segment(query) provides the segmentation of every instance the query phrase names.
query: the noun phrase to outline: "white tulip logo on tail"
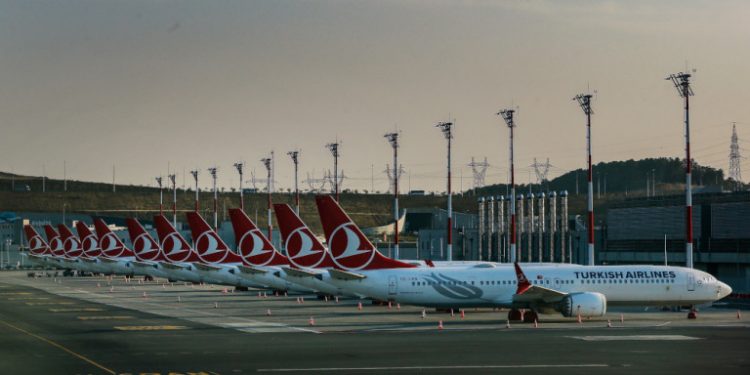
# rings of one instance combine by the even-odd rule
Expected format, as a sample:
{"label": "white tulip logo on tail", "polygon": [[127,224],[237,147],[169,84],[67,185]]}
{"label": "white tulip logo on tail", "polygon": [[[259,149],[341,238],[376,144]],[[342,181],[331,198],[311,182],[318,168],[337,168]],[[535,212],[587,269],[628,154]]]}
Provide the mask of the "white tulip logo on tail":
{"label": "white tulip logo on tail", "polygon": [[31,252],[35,253],[40,252],[45,249],[42,241],[40,237],[36,234],[29,242],[29,248]]}
{"label": "white tulip logo on tail", "polygon": [[370,264],[375,255],[375,248],[369,248],[367,239],[361,237],[353,223],[349,222],[341,225],[332,232],[329,242],[329,248],[334,261],[338,266],[345,269],[356,270],[364,268]]}
{"label": "white tulip logo on tail", "polygon": [[100,243],[103,252],[109,257],[114,257],[120,254],[114,254],[108,253],[117,250],[123,250],[118,245],[118,241],[114,233],[110,233],[112,232],[106,234],[101,238]]}
{"label": "white tulip logo on tail", "polygon": [[141,257],[145,259],[153,259],[158,253],[158,249],[154,248],[152,242],[148,237],[147,233],[143,233],[134,239],[133,246],[136,253]]}
{"label": "white tulip logo on tail", "polygon": [[239,250],[242,256],[251,264],[261,266],[268,264],[272,260],[274,253],[272,249],[266,247],[261,232],[257,229],[252,229],[254,230],[247,231],[240,239],[238,243]]}
{"label": "white tulip logo on tail", "polygon": [[218,249],[219,241],[214,233],[207,231],[201,234],[195,241],[195,247],[198,252],[199,257],[206,262],[213,263],[219,262],[227,257],[227,251],[223,249]]}
{"label": "white tulip logo on tail", "polygon": [[54,237],[50,242],[50,246],[53,251],[58,251],[63,250],[63,244],[59,237]]}
{"label": "white tulip logo on tail", "polygon": [[323,249],[313,249],[314,243],[310,233],[305,227],[301,227],[294,230],[288,237],[285,243],[285,249],[290,260],[298,267],[317,267],[325,258],[325,254]]}
{"label": "white tulip logo on tail", "polygon": [[[178,234],[173,232],[165,237],[161,244],[162,249],[164,249],[166,256],[170,258],[171,261],[181,261],[185,259],[189,256],[189,251],[183,248],[182,242]],[[186,255],[180,259],[175,258],[182,254]]]}

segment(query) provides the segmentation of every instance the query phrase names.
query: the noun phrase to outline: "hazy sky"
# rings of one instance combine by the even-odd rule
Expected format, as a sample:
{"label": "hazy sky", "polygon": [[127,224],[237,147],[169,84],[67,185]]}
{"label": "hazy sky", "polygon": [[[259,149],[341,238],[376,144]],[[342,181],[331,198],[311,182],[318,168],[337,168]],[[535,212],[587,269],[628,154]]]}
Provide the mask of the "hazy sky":
{"label": "hazy sky", "polygon": [[[0,0],[0,170],[26,174],[62,177],[65,159],[69,178],[110,182],[113,163],[121,183],[150,184],[171,165],[181,175],[184,169],[201,168],[201,186],[208,186],[206,167],[218,164],[220,186],[235,186],[239,180],[231,164],[242,159],[263,176],[260,159],[275,149],[277,187],[290,187],[293,169],[286,151],[301,148],[301,177],[332,168],[332,158],[323,145],[338,138],[342,141],[340,166],[349,178],[343,187],[370,189],[371,164],[375,169],[375,190],[388,189],[383,171],[392,154],[383,134],[398,127],[402,132],[400,161],[411,174],[411,189],[444,190],[445,142],[434,123],[456,118],[454,150],[455,186],[471,186],[470,157],[489,158],[488,183],[504,182],[507,174],[507,129],[495,113],[503,107],[519,106],[516,149],[517,181],[528,182],[533,158],[552,162],[551,177],[585,165],[585,116],[571,98],[588,87],[597,90],[593,123],[594,161],[683,155],[682,104],[666,75],[695,67],[692,132],[695,157],[699,163],[727,169],[731,123],[736,120],[745,156],[750,155],[750,22],[750,1],[449,1],[445,0],[357,1],[49,0]],[[409,178],[404,176],[403,191],[409,187]],[[745,158],[745,180],[750,178]]]}

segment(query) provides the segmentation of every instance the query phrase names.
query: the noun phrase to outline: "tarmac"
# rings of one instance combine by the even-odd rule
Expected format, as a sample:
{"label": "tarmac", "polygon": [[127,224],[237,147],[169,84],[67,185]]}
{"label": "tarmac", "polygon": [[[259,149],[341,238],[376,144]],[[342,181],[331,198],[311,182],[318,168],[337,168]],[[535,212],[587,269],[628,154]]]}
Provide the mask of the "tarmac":
{"label": "tarmac", "polygon": [[107,277],[28,277],[25,271],[0,272],[0,361],[6,374],[232,374],[255,373],[469,373],[608,373],[697,373],[746,374],[750,368],[750,311],[708,307],[701,308],[696,320],[688,320],[685,312],[632,309],[611,310],[605,317],[587,319],[563,318],[559,314],[541,315],[537,325],[506,321],[507,311],[474,308],[464,311],[438,312],[413,306],[375,305],[366,300],[344,299],[321,300],[312,295],[273,295],[267,291],[252,290],[242,292],[216,285],[199,285]]}

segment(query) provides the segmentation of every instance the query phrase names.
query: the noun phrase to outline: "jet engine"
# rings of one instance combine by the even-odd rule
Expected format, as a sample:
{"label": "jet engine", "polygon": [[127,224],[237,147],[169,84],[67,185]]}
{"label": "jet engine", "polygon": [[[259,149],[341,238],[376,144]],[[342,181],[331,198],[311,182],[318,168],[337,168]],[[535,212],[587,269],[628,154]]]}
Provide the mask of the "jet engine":
{"label": "jet engine", "polygon": [[580,293],[575,293],[565,296],[560,305],[560,311],[564,317],[568,317],[583,316],[587,317],[592,316],[602,316],[606,314],[607,306],[606,298],[603,294],[596,292],[584,292]]}

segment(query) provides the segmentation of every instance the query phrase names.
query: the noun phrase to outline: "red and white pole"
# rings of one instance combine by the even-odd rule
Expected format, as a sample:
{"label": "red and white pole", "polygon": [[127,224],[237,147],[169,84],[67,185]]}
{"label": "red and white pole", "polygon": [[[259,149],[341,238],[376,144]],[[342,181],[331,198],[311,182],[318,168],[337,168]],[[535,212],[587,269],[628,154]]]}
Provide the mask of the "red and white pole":
{"label": "red and white pole", "polygon": [[594,250],[594,222],[593,199],[593,184],[592,179],[593,175],[592,162],[591,139],[591,124],[590,95],[586,95],[584,98],[587,108],[590,108],[586,111],[587,119],[587,152],[588,174],[588,195],[587,200],[588,222],[588,234],[587,259],[588,265],[595,265]]}
{"label": "red and white pole", "polygon": [[[576,100],[583,110],[587,117],[586,131],[587,153],[587,165],[588,169],[587,178],[588,191],[587,202],[587,209],[588,213],[587,224],[588,239],[587,264],[590,265],[595,265],[594,241],[595,237],[594,230],[593,194],[593,184],[592,180],[593,174],[591,144],[591,115],[593,111],[591,107],[592,94],[579,94],[572,99]],[[563,221],[568,219],[563,217]]]}
{"label": "red and white pole", "polygon": [[176,174],[172,174],[168,176],[172,183],[173,193],[173,202],[172,206],[173,216],[173,225],[176,229],[177,215],[176,211],[177,202],[176,181]]}
{"label": "red and white pole", "polygon": [[689,106],[689,97],[693,95],[689,80],[691,76],[689,73],[679,73],[671,75],[665,79],[672,81],[680,96],[684,98],[684,105],[685,141],[686,163],[685,161],[686,187],[686,218],[685,222],[686,226],[685,232],[686,250],[686,267],[693,268],[693,236],[692,213],[692,180],[691,176],[692,164],[690,148]]}
{"label": "red and white pole", "polygon": [[195,212],[199,212],[199,192],[198,179],[198,175],[199,171],[198,170],[194,170],[190,172],[193,176],[195,181]]}
{"label": "red and white pole", "polygon": [[692,165],[690,147],[689,105],[689,83],[688,79],[689,75],[685,75],[688,76],[682,81],[683,89],[683,94],[685,101],[685,131],[686,153],[686,267],[693,268],[693,236],[692,213],[692,183],[691,175]]}
{"label": "red and white pole", "polygon": [[447,203],[448,207],[447,230],[447,244],[446,248],[447,252],[446,261],[452,261],[452,216],[453,212],[452,208],[451,173],[451,156],[452,134],[453,122],[441,122],[436,125],[436,127],[440,128],[447,140]]}
{"label": "red and white pole", "polygon": [[499,111],[497,114],[502,116],[506,123],[509,129],[509,162],[510,166],[509,170],[510,178],[510,198],[509,202],[510,216],[509,230],[510,244],[509,262],[514,263],[518,260],[516,246],[517,235],[516,230],[516,199],[515,188],[514,165],[514,129],[515,125],[513,117],[515,110],[511,109]]}

